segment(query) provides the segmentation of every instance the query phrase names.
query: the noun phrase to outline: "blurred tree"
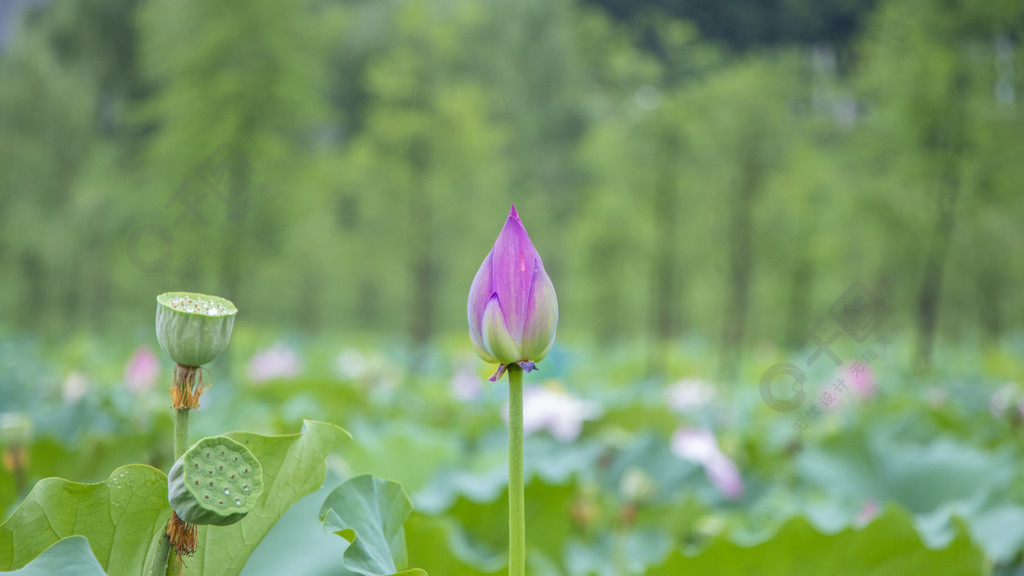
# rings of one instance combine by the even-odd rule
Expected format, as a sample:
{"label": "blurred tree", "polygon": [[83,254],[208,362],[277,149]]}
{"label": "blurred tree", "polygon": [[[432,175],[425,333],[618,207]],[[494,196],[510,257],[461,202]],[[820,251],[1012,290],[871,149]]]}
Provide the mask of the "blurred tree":
{"label": "blurred tree", "polygon": [[[305,166],[301,144],[307,140],[312,124],[324,114],[316,71],[323,53],[323,29],[317,26],[319,14],[312,3],[259,1],[238,5],[202,2],[158,1],[145,4],[140,22],[143,53],[142,66],[153,92],[140,108],[140,118],[152,128],[147,155],[147,195],[155,199],[153,213],[164,211],[166,226],[173,227],[175,262],[169,282],[196,290],[210,286],[209,277],[217,278],[216,290],[244,308],[252,294],[244,280],[245,271],[276,250],[276,234],[284,232],[282,214],[289,213],[290,202],[278,190]],[[279,193],[271,194],[258,184],[269,180],[275,182]],[[263,210],[254,209],[259,202],[267,204]]]}
{"label": "blurred tree", "polygon": [[503,131],[491,119],[490,105],[479,82],[470,75],[471,55],[461,49],[463,39],[481,24],[479,8],[468,2],[436,3],[420,1],[405,3],[395,14],[396,40],[367,64],[365,82],[370,101],[363,129],[346,151],[346,187],[360,192],[352,201],[359,214],[360,241],[371,251],[367,290],[362,292],[364,306],[376,312],[374,322],[390,326],[403,325],[416,353],[436,334],[441,309],[445,328],[464,323],[464,300],[448,296],[467,293],[470,280],[485,255],[486,240],[474,247],[464,241],[476,225],[491,224],[473,236],[492,239],[504,213],[495,211],[493,220],[482,218],[481,195],[500,195],[506,181],[499,159]]}
{"label": "blurred tree", "polygon": [[[154,291],[173,287],[224,293],[271,326],[402,336],[418,350],[441,334],[464,330],[464,295],[511,202],[515,202],[559,289],[564,340],[592,336],[608,347],[636,341],[652,374],[668,373],[678,341],[718,339],[724,374],[737,373],[739,351],[756,343],[803,345],[815,319],[855,280],[876,288],[890,311],[914,310],[923,363],[937,338],[982,335],[993,343],[1020,326],[1024,303],[1011,295],[1024,276],[1020,153],[1022,120],[1021,3],[908,0],[881,3],[855,53],[842,37],[865,8],[838,0],[814,6],[794,0],[765,5],[613,5],[613,17],[595,3],[445,0],[223,4],[85,0],[34,7],[0,60],[6,82],[0,85],[0,308],[23,329],[70,329],[138,322]],[[150,258],[168,249],[172,262],[141,260],[131,250],[140,228],[151,232],[136,248]],[[710,43],[717,40],[750,52],[739,57]],[[765,49],[765,45],[814,43],[800,49]],[[696,25],[674,15],[693,14]]]}
{"label": "blurred tree", "polygon": [[4,265],[5,303],[13,320],[22,328],[42,327],[74,308],[87,305],[82,299],[84,287],[95,280],[96,271],[78,280],[62,266],[72,255],[76,246],[73,236],[52,233],[52,222],[64,220],[66,232],[79,227],[75,224],[89,224],[76,218],[72,188],[76,178],[87,163],[97,135],[94,120],[96,87],[89,77],[61,65],[41,35],[24,34],[0,61],[0,74],[19,81],[0,83],[0,187],[5,191],[0,196],[0,264]]}
{"label": "blurred tree", "polygon": [[691,128],[700,143],[700,168],[710,174],[701,202],[707,215],[720,223],[718,241],[724,250],[725,276],[723,280],[725,296],[722,301],[720,334],[721,374],[727,380],[738,374],[742,346],[747,342],[752,289],[755,282],[755,247],[762,232],[756,227],[755,215],[768,200],[763,197],[772,180],[786,163],[790,148],[794,78],[798,78],[792,58],[781,54],[772,59],[750,59],[735,64],[694,87],[691,102],[693,121]]}
{"label": "blurred tree", "polygon": [[[833,43],[843,45],[854,38],[866,16],[874,5],[874,1],[828,0],[813,2],[806,0],[772,0],[768,1],[748,0],[654,0],[641,1],[619,0],[589,0],[594,4],[600,5],[616,18],[628,22],[642,22],[650,13],[661,13],[660,19],[682,19],[694,22],[698,27],[702,36],[736,49],[748,50],[770,46],[789,46],[795,44]],[[648,45],[655,48],[658,43],[654,42]]]}
{"label": "blurred tree", "polygon": [[[976,188],[975,184],[991,185],[994,181],[969,182],[966,172],[977,152],[979,137],[983,137],[985,118],[996,106],[990,77],[974,60],[979,49],[991,55],[992,42],[1012,22],[1020,22],[1021,6],[1013,2],[982,4],[952,0],[917,0],[910,2],[885,2],[879,11],[867,41],[862,76],[867,95],[875,108],[868,126],[879,138],[877,162],[884,172],[893,171],[904,194],[892,197],[892,209],[904,214],[905,230],[924,240],[916,300],[917,360],[922,367],[930,364],[939,325],[944,283],[959,270],[950,270],[951,256],[964,226],[961,199],[976,192],[995,199],[1000,193]],[[976,93],[985,93],[986,106],[972,106]]]}

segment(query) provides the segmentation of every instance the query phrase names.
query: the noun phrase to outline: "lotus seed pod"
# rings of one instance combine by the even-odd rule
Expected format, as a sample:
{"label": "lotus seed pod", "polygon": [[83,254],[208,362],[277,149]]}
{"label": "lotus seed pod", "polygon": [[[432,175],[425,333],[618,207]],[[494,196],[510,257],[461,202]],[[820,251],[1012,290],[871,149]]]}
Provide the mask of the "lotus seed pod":
{"label": "lotus seed pod", "polygon": [[262,492],[263,487],[262,468],[258,460],[244,445],[224,436],[202,438],[173,465],[168,476],[169,501],[172,508],[183,521],[194,524],[225,526],[239,521],[254,507]]}
{"label": "lotus seed pod", "polygon": [[214,296],[182,292],[169,292],[157,296],[156,327],[157,338],[161,347],[173,361],[182,366],[197,367],[207,364],[219,355],[228,345],[237,309],[230,301]]}

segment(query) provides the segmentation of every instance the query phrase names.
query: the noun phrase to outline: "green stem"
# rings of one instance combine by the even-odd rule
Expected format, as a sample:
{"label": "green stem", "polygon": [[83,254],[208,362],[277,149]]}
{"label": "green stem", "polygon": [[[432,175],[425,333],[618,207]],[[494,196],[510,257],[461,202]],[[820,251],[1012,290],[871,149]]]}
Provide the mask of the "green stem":
{"label": "green stem", "polygon": [[525,501],[523,475],[523,398],[522,369],[515,363],[508,367],[509,389],[509,576],[525,576]]}
{"label": "green stem", "polygon": [[165,535],[159,540],[157,552],[147,576],[164,576],[167,571],[170,549],[169,538]]}
{"label": "green stem", "polygon": [[[189,446],[189,435],[188,430],[189,414],[190,408],[174,408],[174,448],[175,460],[180,459]],[[176,554],[163,553],[163,569],[159,574],[178,574],[178,570],[174,561]],[[165,536],[161,541],[161,546],[169,546],[169,538]],[[153,574],[157,574],[155,564]]]}
{"label": "green stem", "polygon": [[175,409],[174,432],[174,448],[175,460],[179,459],[189,447],[188,437],[189,438],[188,430],[189,412],[189,408]]}

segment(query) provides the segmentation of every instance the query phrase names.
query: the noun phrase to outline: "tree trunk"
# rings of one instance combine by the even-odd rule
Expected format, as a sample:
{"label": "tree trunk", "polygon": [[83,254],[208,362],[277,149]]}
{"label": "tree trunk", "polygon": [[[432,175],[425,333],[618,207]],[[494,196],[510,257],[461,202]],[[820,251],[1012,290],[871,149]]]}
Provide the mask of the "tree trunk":
{"label": "tree trunk", "polygon": [[[808,297],[813,294],[814,274],[814,269],[804,250],[799,247],[796,252],[798,261],[792,273],[789,291],[789,300],[787,305],[785,343],[791,349],[796,349],[805,344],[808,328],[814,323],[810,319],[810,315]],[[804,242],[804,246],[810,245]]]}
{"label": "tree trunk", "polygon": [[655,247],[651,283],[650,322],[651,345],[648,358],[648,373],[653,375],[665,373],[668,350],[675,336],[677,301],[680,296],[676,278],[676,255],[678,238],[676,232],[678,225],[677,211],[676,160],[678,153],[678,142],[670,135],[666,135],[661,142],[659,178],[656,187],[653,207],[654,211],[655,232],[654,243]]}
{"label": "tree trunk", "polygon": [[412,349],[410,360],[413,368],[424,360],[425,348],[429,342],[434,330],[434,313],[435,263],[433,257],[432,226],[432,204],[429,186],[426,182],[429,168],[427,143],[417,140],[410,144],[410,158],[413,168],[414,179],[409,206],[409,268],[412,279],[410,305],[410,319],[409,332]]}
{"label": "tree trunk", "polygon": [[756,141],[748,141],[747,147],[738,185],[733,192],[729,215],[728,294],[723,315],[720,376],[726,381],[732,380],[738,372],[746,326],[752,266],[753,202],[761,183],[761,168]]}
{"label": "tree trunk", "polygon": [[924,369],[930,368],[937,329],[944,272],[947,264],[950,244],[955,225],[956,207],[959,194],[961,174],[960,162],[964,145],[964,131],[965,115],[964,92],[966,88],[966,79],[962,73],[957,73],[950,90],[950,99],[944,125],[936,129],[936,135],[930,143],[937,153],[936,156],[941,165],[936,194],[936,218],[919,292],[917,325],[918,333],[918,343],[916,357],[918,367]]}

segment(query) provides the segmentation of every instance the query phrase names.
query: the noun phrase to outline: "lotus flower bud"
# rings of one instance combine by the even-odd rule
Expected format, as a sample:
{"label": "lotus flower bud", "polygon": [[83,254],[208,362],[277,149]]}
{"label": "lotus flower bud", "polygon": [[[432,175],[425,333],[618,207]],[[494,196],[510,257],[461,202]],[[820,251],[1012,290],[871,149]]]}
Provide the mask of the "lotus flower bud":
{"label": "lotus flower bud", "polygon": [[487,362],[501,365],[490,380],[497,381],[509,364],[518,363],[527,371],[533,370],[535,362],[542,360],[549,352],[554,342],[558,318],[557,300],[554,288],[539,256],[513,207],[490,253],[486,256],[471,285],[467,307],[470,336],[478,355]]}
{"label": "lotus flower bud", "polygon": [[263,490],[262,468],[258,460],[244,445],[224,436],[202,438],[173,465],[168,476],[169,504],[182,521],[192,524],[225,526],[237,522],[253,509]]}
{"label": "lotus flower bud", "polygon": [[237,309],[230,301],[214,296],[182,292],[169,292],[157,296],[156,327],[157,338],[161,347],[178,366],[199,367],[207,364],[219,355],[228,345]]}

